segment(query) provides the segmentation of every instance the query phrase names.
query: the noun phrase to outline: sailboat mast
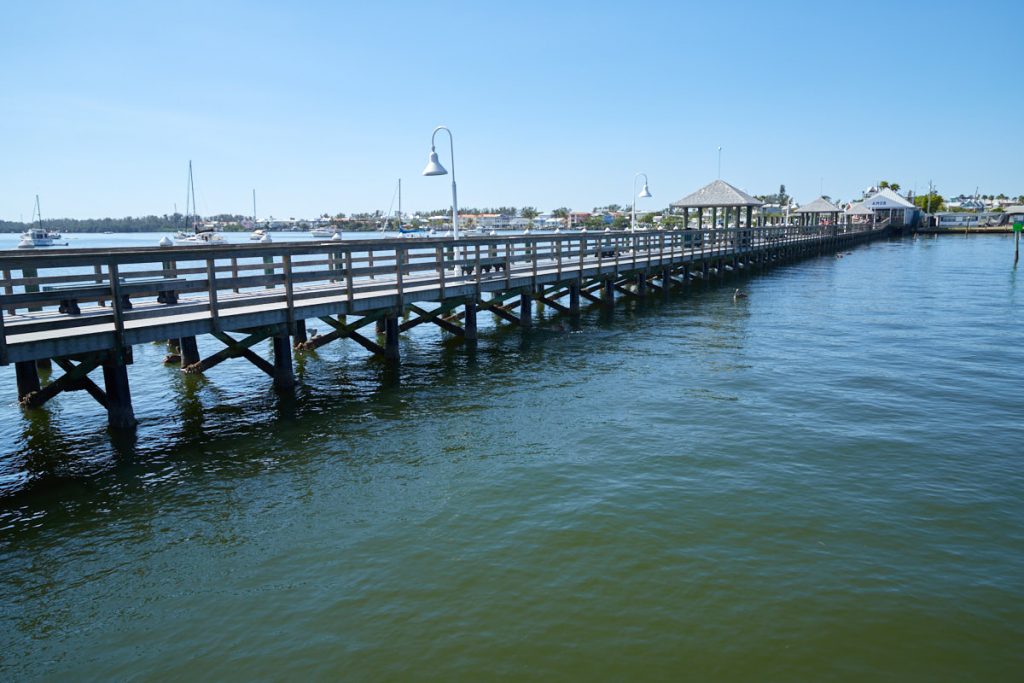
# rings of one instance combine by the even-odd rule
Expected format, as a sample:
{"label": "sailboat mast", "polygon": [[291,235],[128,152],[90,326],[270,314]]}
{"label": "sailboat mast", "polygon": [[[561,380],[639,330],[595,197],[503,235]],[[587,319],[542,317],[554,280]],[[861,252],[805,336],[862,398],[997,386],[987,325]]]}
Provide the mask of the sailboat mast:
{"label": "sailboat mast", "polygon": [[36,194],[35,201],[35,212],[37,216],[38,222],[38,226],[41,231],[42,225],[41,212],[39,200],[39,196]]}
{"label": "sailboat mast", "polygon": [[255,230],[257,226],[256,225],[257,220],[256,207],[256,196],[255,189],[252,190],[253,204],[253,229]]}
{"label": "sailboat mast", "polygon": [[193,233],[199,232],[196,230],[197,218],[197,211],[192,170],[192,163],[190,159],[189,166],[189,182],[192,199],[193,217]]}
{"label": "sailboat mast", "polygon": [[398,228],[400,232],[402,228],[402,210],[401,187],[401,177],[398,180]]}

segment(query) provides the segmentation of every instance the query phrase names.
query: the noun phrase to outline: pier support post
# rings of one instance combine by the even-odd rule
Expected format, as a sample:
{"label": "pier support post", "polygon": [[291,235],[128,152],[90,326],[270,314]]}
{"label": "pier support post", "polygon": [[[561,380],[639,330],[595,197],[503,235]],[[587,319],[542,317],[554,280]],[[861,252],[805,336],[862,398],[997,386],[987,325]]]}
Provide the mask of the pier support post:
{"label": "pier support post", "polygon": [[529,293],[523,292],[520,297],[520,326],[523,328],[528,328],[532,327],[532,298]]}
{"label": "pier support post", "polygon": [[115,351],[108,354],[102,363],[109,426],[113,429],[120,430],[133,429],[137,424],[132,405],[127,369],[121,354]]}
{"label": "pier support post", "polygon": [[283,390],[292,389],[295,385],[295,381],[292,363],[292,351],[289,336],[286,332],[272,335],[272,342],[274,366],[273,384],[276,389]]}
{"label": "pier support post", "polygon": [[394,315],[389,315],[382,319],[383,323],[385,340],[384,351],[384,358],[391,361],[397,361],[400,359],[399,340],[399,323],[398,316]]}
{"label": "pier support post", "polygon": [[477,315],[477,305],[476,301],[467,301],[465,305],[464,327],[464,339],[467,341],[476,341],[478,338]]}
{"label": "pier support post", "polygon": [[40,385],[36,362],[34,361],[19,361],[15,363],[16,378],[19,401],[24,399],[28,395],[39,391]]}
{"label": "pier support post", "polygon": [[295,328],[293,340],[293,345],[297,346],[308,341],[308,337],[306,325],[306,321],[303,319],[295,321]]}
{"label": "pier support post", "polygon": [[602,281],[601,293],[601,297],[605,304],[609,306],[614,306],[614,282],[612,278],[607,277]]}
{"label": "pier support post", "polygon": [[579,318],[580,314],[580,285],[578,281],[569,283],[569,301],[570,315],[574,318]]}
{"label": "pier support post", "polygon": [[181,337],[179,340],[179,345],[181,352],[181,365],[183,369],[201,361],[200,360],[196,339],[193,335],[188,337]]}
{"label": "pier support post", "polygon": [[646,273],[639,273],[637,276],[637,294],[640,296],[645,296],[647,293],[647,277]]}

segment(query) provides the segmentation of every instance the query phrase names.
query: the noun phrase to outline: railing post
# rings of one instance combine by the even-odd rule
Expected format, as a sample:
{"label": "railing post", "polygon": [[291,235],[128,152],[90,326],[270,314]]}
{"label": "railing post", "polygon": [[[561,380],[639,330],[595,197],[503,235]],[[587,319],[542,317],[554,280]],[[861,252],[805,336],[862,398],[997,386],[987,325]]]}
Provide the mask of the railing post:
{"label": "railing post", "polygon": [[445,297],[445,289],[446,281],[444,248],[438,245],[435,249],[436,269],[439,280],[439,298],[443,301]]}
{"label": "railing post", "polygon": [[350,307],[354,299],[352,268],[352,254],[350,249],[345,252],[345,271],[346,293],[346,299]]}
{"label": "railing post", "polygon": [[5,366],[8,364],[8,360],[6,338],[6,333],[4,323],[4,315],[3,308],[0,306],[0,366]]}
{"label": "railing post", "polygon": [[295,330],[294,295],[292,276],[292,268],[291,255],[287,253],[283,255],[283,272],[286,302],[286,310],[289,333],[294,334]]}
{"label": "railing post", "polygon": [[211,319],[211,328],[216,331],[220,330],[219,322],[218,301],[216,280],[215,259],[207,257],[206,266],[208,285],[209,304]]}
{"label": "railing post", "polygon": [[403,276],[405,249],[402,247],[396,247],[395,251],[396,269],[396,284],[398,301],[398,305],[400,309],[404,306],[404,289]]}
{"label": "railing post", "polygon": [[[3,276],[6,283],[4,288],[5,294],[12,295],[14,291],[13,285],[11,284],[12,276],[12,271],[9,269],[3,269]],[[7,309],[8,313],[12,315],[16,314],[16,307],[12,304]]]}
{"label": "railing post", "polygon": [[110,281],[112,300],[112,306],[114,317],[116,352],[119,356],[123,354],[125,344],[124,335],[124,304],[121,293],[118,267],[115,262],[108,262],[108,274]]}

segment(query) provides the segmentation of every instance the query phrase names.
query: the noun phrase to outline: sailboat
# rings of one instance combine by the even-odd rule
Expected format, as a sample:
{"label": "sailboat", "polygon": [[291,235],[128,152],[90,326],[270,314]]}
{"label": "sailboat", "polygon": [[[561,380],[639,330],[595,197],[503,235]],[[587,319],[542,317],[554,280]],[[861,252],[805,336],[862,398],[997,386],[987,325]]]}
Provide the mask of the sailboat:
{"label": "sailboat", "polygon": [[[43,227],[39,200],[39,196],[36,194],[33,216],[33,221],[37,225],[24,232],[22,236],[17,248],[30,248],[52,246],[54,245],[54,236]],[[56,233],[56,238],[60,237],[59,233]]]}
{"label": "sailboat", "polygon": [[[199,230],[199,219],[196,209],[192,164],[190,159],[189,166],[186,205],[185,231],[176,234],[175,242],[176,246],[199,246],[220,243],[224,243],[224,237],[211,230]],[[191,227],[191,233],[187,232]]]}
{"label": "sailboat", "polygon": [[259,241],[267,236],[267,231],[257,227],[256,208],[256,200],[255,189],[253,189],[253,229],[249,239],[253,241]]}
{"label": "sailboat", "polygon": [[[397,202],[398,206],[396,215],[397,221],[397,230],[401,235],[408,236],[412,236],[425,231],[421,228],[415,227],[404,227],[403,223],[402,204],[402,196],[401,194],[402,186],[400,177],[397,182]],[[387,229],[390,219],[390,207],[389,213],[382,227],[382,232]]]}

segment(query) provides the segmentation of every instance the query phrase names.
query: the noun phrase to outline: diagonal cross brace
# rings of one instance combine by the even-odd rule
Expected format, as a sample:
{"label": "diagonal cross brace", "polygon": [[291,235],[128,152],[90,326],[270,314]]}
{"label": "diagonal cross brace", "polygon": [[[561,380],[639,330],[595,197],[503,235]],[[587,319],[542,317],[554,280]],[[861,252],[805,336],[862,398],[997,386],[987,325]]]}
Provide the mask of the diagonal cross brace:
{"label": "diagonal cross brace", "polygon": [[260,369],[272,377],[274,376],[274,369],[272,364],[251,351],[251,347],[273,335],[274,331],[270,328],[263,328],[251,334],[242,340],[236,340],[223,332],[215,331],[210,333],[225,345],[225,348],[181,370],[187,373],[203,373],[227,359],[242,357],[247,359]]}
{"label": "diagonal cross brace", "polygon": [[403,332],[425,322],[430,322],[447,331],[459,336],[465,336],[465,330],[461,327],[451,322],[440,317],[458,305],[460,303],[456,303],[451,305],[442,306],[432,311],[427,311],[417,306],[410,304],[409,309],[417,313],[420,317],[414,320],[407,321],[399,327],[399,331]]}
{"label": "diagonal cross brace", "polygon": [[[58,365],[65,370],[65,374],[53,382],[37,391],[30,394],[22,400],[23,405],[30,407],[37,407],[41,406],[61,392],[84,388],[106,407],[106,395],[86,376],[103,362],[103,354],[91,354],[85,358],[77,365],[73,365],[70,361],[63,359],[57,359]],[[93,386],[103,397],[102,402],[82,380],[84,379]]]}
{"label": "diagonal cross brace", "polygon": [[296,347],[302,350],[314,350],[335,340],[349,337],[357,330],[386,316],[390,311],[383,310],[364,317],[351,324],[344,323],[329,316],[322,316],[318,318],[333,328],[332,332],[312,338]]}

